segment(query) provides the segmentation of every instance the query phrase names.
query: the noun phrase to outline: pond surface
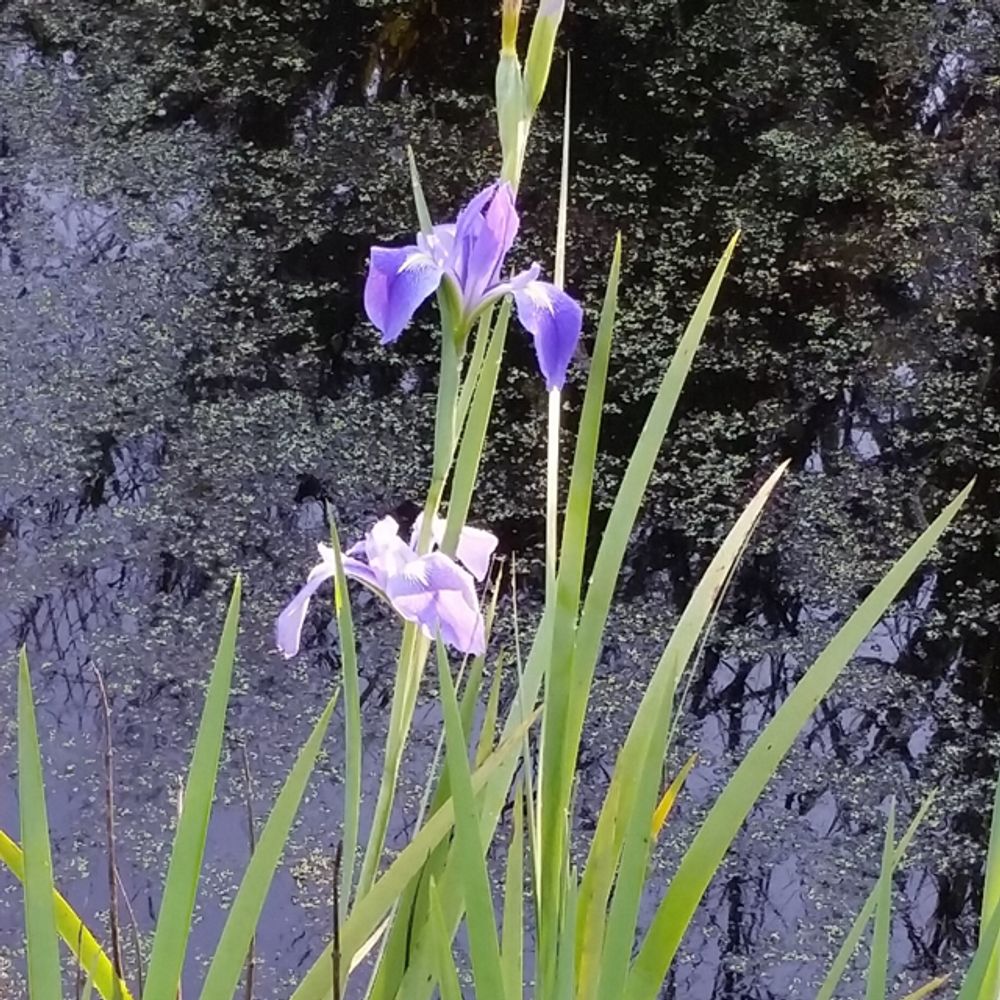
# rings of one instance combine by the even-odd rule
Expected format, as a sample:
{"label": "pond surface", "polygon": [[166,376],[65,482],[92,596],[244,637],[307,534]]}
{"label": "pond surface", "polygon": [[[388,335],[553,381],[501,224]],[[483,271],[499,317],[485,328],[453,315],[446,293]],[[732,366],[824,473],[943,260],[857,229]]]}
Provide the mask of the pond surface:
{"label": "pond surface", "polygon": [[[627,238],[623,309],[596,502],[605,510],[661,370],[719,251],[736,225],[746,235],[641,517],[601,664],[581,761],[580,836],[586,841],[617,746],[680,604],[753,487],[785,456],[795,463],[739,575],[693,678],[679,757],[700,753],[651,879],[655,889],[739,758],[825,640],[909,539],[974,472],[980,476],[968,514],[826,699],[712,886],[663,995],[677,1000],[807,998],[875,877],[889,795],[907,819],[931,787],[941,798],[898,880],[892,947],[898,991],[962,964],[974,943],[979,874],[997,758],[998,503],[993,483],[1000,456],[996,362],[1000,5],[990,2],[793,3],[789,0],[620,4],[586,0],[566,20],[576,83],[569,284],[595,316],[616,228]],[[241,746],[246,746],[260,816],[340,674],[336,630],[318,601],[295,661],[273,652],[272,621],[313,561],[329,501],[347,539],[385,512],[412,514],[425,486],[436,377],[430,311],[392,352],[381,349],[359,310],[366,248],[411,232],[404,145],[415,146],[434,213],[444,219],[497,168],[489,95],[498,27],[491,3],[325,4],[136,5],[125,13],[89,0],[14,0],[0,14],[0,411],[0,649],[0,705],[14,706],[14,649],[27,644],[43,728],[57,879],[72,903],[98,923],[106,907],[97,666],[113,702],[123,878],[141,929],[154,925],[179,788],[232,578],[243,572],[245,599],[229,739],[186,991],[194,993],[247,853]],[[258,997],[279,1000],[313,961],[327,934],[342,762],[339,716],[259,934]],[[531,608],[540,553],[544,403],[527,342],[514,332],[474,521],[493,525],[528,570],[523,603]],[[374,782],[391,692],[395,636],[382,608],[357,594],[368,771]],[[554,223],[560,102],[555,92],[535,131],[519,253],[546,261]],[[409,837],[438,719],[430,695],[419,711],[391,846]],[[20,890],[0,878],[0,992],[21,996]],[[0,760],[12,780],[14,727],[9,707],[0,734]],[[0,825],[17,830],[13,782],[0,789]],[[857,973],[845,997],[864,993]]]}

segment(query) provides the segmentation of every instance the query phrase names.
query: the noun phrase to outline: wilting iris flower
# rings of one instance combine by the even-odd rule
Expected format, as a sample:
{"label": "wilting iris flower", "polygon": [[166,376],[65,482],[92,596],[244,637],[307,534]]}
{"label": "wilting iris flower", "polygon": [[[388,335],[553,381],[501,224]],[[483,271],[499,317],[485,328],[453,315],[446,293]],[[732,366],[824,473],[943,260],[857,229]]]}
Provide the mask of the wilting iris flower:
{"label": "wilting iris flower", "polygon": [[372,247],[364,299],[367,316],[382,334],[382,344],[396,341],[420,304],[446,282],[459,304],[458,328],[464,336],[484,308],[508,293],[513,293],[520,323],[533,335],[540,368],[549,389],[561,389],[582,329],[582,309],[569,295],[549,282],[539,280],[540,267],[536,264],[502,282],[501,271],[520,224],[509,183],[493,184],[473,198],[453,224],[434,226],[431,235],[417,234],[417,244],[398,248]]}
{"label": "wilting iris flower", "polygon": [[[447,643],[462,652],[478,655],[485,651],[484,625],[474,581],[484,579],[498,539],[490,532],[470,527],[462,528],[455,556],[466,568],[438,550],[419,556],[415,549],[421,526],[421,517],[416,522],[409,544],[399,536],[399,526],[391,516],[377,521],[363,541],[346,550],[342,559],[345,575],[366,585],[387,600],[404,619],[417,623],[429,638],[440,636]],[[321,562],[312,569],[304,586],[280,614],[277,624],[277,646],[287,658],[298,653],[301,634],[310,599],[322,583],[335,576],[335,554],[330,546],[319,543]],[[435,517],[431,534],[434,546],[440,545],[446,523]]]}

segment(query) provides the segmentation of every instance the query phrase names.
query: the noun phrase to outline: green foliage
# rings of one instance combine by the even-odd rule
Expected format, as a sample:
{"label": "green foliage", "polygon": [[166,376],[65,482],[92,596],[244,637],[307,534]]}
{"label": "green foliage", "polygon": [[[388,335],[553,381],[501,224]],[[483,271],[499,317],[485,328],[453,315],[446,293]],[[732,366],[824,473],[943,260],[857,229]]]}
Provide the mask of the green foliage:
{"label": "green foliage", "polygon": [[62,990],[53,889],[52,863],[38,732],[26,653],[22,646],[19,659],[17,716],[18,732],[18,792],[21,805],[20,822],[23,845],[24,920],[27,946],[28,976],[28,991],[30,1000],[53,1000],[62,996]]}
{"label": "green foliage", "polygon": [[[20,654],[18,718],[21,821],[24,853],[0,830],[0,860],[24,882],[29,994],[33,1000],[55,1000],[62,995],[62,978],[56,927],[87,974],[86,994],[96,988],[104,1000],[129,1000],[131,995],[93,935],[54,887],[39,747],[26,654]],[[235,657],[241,597],[241,579],[236,578],[212,673],[182,802],[142,999],[177,998],[194,919],[195,904],[212,807]],[[269,888],[318,757],[336,701],[336,695],[326,705],[276,799],[229,912],[205,979],[202,996],[206,1000],[235,994]]]}
{"label": "green foliage", "polygon": [[217,653],[180,809],[180,815],[158,917],[144,1000],[174,1000],[180,984],[192,921],[214,794],[235,656],[241,595],[241,580],[237,577]]}

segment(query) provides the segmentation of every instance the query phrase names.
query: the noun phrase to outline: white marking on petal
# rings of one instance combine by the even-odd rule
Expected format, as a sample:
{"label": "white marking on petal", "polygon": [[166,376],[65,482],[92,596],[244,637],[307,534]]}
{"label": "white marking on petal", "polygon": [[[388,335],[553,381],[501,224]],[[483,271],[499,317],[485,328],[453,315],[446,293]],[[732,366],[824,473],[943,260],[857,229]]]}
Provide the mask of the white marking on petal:
{"label": "white marking on petal", "polygon": [[397,273],[400,274],[419,265],[424,265],[429,264],[434,267],[434,262],[429,255],[421,251],[417,250],[408,255],[398,269]]}
{"label": "white marking on petal", "polygon": [[524,292],[532,301],[537,306],[544,309],[554,316],[555,313],[554,306],[546,288],[541,282],[531,282],[524,287]]}

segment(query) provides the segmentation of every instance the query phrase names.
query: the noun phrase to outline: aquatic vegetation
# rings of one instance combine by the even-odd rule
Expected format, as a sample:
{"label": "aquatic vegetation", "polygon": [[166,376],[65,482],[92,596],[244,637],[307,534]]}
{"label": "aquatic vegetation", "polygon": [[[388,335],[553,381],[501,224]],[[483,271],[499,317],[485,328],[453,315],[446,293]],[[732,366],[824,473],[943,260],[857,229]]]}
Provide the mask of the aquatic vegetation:
{"label": "aquatic vegetation", "polygon": [[[452,940],[464,920],[476,995],[484,999],[521,997],[529,981],[537,998],[655,1000],[701,898],[750,810],[823,697],[958,513],[970,490],[967,486],[925,528],[815,659],[757,739],[697,830],[643,934],[638,926],[652,844],[681,788],[676,777],[661,794],[663,764],[676,732],[679,691],[751,536],[787,467],[773,470],[734,523],[702,575],[656,665],[621,746],[586,859],[579,867],[571,858],[570,837],[581,734],[617,580],[654,467],[738,241],[730,240],[663,375],[586,571],[594,477],[618,304],[621,242],[613,251],[567,487],[560,489],[560,392],[579,329],[579,309],[556,316],[566,254],[565,211],[560,212],[555,284],[529,294],[536,272],[522,283],[497,281],[516,229],[514,199],[533,113],[548,75],[562,3],[542,2],[521,73],[516,50],[518,2],[504,3],[498,86],[504,180],[478,196],[450,230],[431,230],[416,165],[411,179],[423,231],[414,247],[374,252],[365,306],[386,341],[397,338],[419,302],[442,287],[441,378],[435,424],[433,467],[425,508],[407,544],[391,518],[378,522],[363,542],[342,553],[336,533],[278,624],[279,646],[294,655],[308,602],[323,581],[333,579],[349,720],[358,715],[357,669],[347,578],[378,590],[404,618],[382,781],[356,879],[359,806],[360,731],[349,727],[343,844],[331,942],[293,993],[293,1000],[340,998],[361,961],[373,953],[368,996],[459,999],[463,993]],[[551,338],[557,349],[538,350],[549,393],[545,608],[535,634],[518,645],[515,695],[501,713],[499,681],[487,698],[473,761],[469,756],[494,607],[482,615],[473,580],[486,578],[495,540],[465,526],[489,424],[511,308],[509,295],[539,343]],[[240,588],[237,581],[192,760],[143,997],[164,1000],[176,996],[192,920],[232,673]],[[59,905],[53,890],[39,752],[27,663],[22,657],[18,710],[29,989],[38,1000],[59,996],[56,933],[62,934],[101,996],[126,995],[120,972],[90,948],[91,939]],[[229,915],[201,992],[205,1000],[233,995],[273,876],[332,711],[331,700],[282,790]],[[430,775],[419,823],[409,844],[389,859],[385,837],[420,686],[433,647],[443,719],[443,770]],[[856,946],[873,919],[869,1000],[884,1000],[892,872],[923,813],[896,843],[894,811],[888,823],[881,879],[848,938]],[[988,885],[982,944],[963,987],[963,1000],[991,995],[1000,931],[996,876]],[[512,803],[501,900],[495,899],[485,856]],[[526,872],[535,939],[528,945],[524,910]],[[461,667],[448,661],[447,644],[473,657]],[[560,206],[568,200],[568,157],[564,152]]]}

